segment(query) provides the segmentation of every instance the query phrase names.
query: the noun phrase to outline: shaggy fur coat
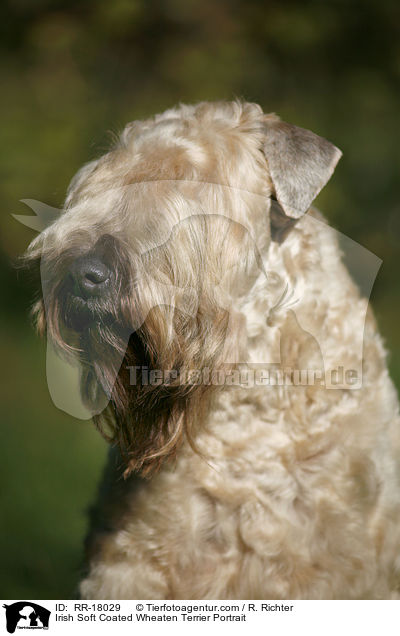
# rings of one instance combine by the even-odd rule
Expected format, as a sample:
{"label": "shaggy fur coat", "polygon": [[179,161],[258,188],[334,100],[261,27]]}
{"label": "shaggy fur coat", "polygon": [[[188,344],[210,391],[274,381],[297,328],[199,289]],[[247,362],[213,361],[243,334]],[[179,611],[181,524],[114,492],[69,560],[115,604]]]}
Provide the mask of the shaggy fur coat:
{"label": "shaggy fur coat", "polygon": [[[198,387],[170,400],[167,417],[161,407],[160,391],[148,407],[142,399],[122,386],[127,379],[119,373],[122,416],[112,387],[114,449],[110,455],[88,541],[88,569],[79,591],[87,599],[333,599],[398,598],[400,593],[400,426],[397,396],[387,370],[384,348],[366,299],[361,296],[343,264],[335,233],[309,205],[333,170],[340,153],[326,141],[282,122],[250,103],[183,105],[147,121],[128,125],[114,150],[84,168],[72,182],[64,214],[35,241],[30,254],[54,265],[68,247],[91,248],[105,233],[117,239],[124,248],[126,269],[135,273],[135,282],[124,295],[123,314],[141,334],[147,364],[156,368],[206,368],[254,369],[267,363],[270,369],[359,369],[356,386],[327,387],[320,383],[279,383],[266,385],[218,386],[206,391]],[[40,322],[58,342],[66,338],[54,327],[53,287],[48,301],[37,307]],[[122,365],[142,364],[136,349]],[[98,370],[90,378],[106,385]],[[363,356],[360,360],[360,336],[363,340]],[[140,408],[148,410],[142,421]]]}

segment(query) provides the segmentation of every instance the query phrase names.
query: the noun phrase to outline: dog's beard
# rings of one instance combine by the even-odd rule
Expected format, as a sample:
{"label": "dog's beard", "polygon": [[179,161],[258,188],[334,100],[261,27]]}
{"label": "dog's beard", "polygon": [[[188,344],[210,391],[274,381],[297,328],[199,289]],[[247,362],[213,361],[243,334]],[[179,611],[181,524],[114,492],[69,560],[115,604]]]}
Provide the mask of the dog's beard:
{"label": "dog's beard", "polygon": [[[126,475],[135,470],[147,475],[158,469],[163,461],[174,456],[184,436],[184,414],[187,409],[189,400],[180,386],[163,384],[155,386],[145,382],[140,371],[132,384],[130,369],[135,367],[144,368],[148,374],[154,367],[143,337],[143,333],[133,333],[130,338],[126,352],[112,387],[110,401],[105,411],[94,417],[95,424],[106,439],[118,445],[126,465]],[[113,379],[115,370],[108,359],[105,364],[97,359],[93,366],[95,381],[100,380],[103,386]],[[86,384],[90,392],[90,374],[88,374]]]}
{"label": "dog's beard", "polygon": [[[126,465],[125,476],[134,471],[140,471],[142,475],[149,475],[158,470],[164,461],[173,459],[184,440],[198,453],[195,438],[201,422],[205,420],[212,387],[208,385],[190,383],[184,373],[192,369],[200,369],[206,366],[214,368],[218,365],[229,318],[224,311],[212,320],[214,328],[221,332],[214,349],[205,350],[202,343],[205,334],[209,329],[199,317],[188,317],[172,307],[155,307],[149,313],[141,328],[130,335],[125,354],[116,376],[112,356],[103,353],[107,351],[103,341],[98,350],[99,355],[83,379],[82,388],[90,400],[97,382],[107,391],[111,389],[110,401],[105,411],[94,417],[95,424],[108,441],[118,444]],[[174,339],[167,344],[161,342],[166,330],[165,319],[174,321]],[[161,380],[156,383],[148,382],[152,370],[161,374]],[[131,369],[138,369],[132,383]],[[173,375],[164,372],[175,371]]]}
{"label": "dog's beard", "polygon": [[[138,329],[132,332],[132,324],[120,318],[139,306],[137,300],[119,298],[117,306],[98,303],[88,310],[92,320],[83,327],[79,303],[78,316],[65,318],[67,310],[77,307],[69,299],[49,305],[46,309],[48,335],[62,353],[79,359],[81,371],[81,394],[84,404],[93,412],[93,406],[107,402],[107,406],[101,413],[93,415],[94,424],[107,441],[118,446],[126,466],[125,477],[133,471],[149,476],[159,469],[164,461],[173,459],[185,439],[197,453],[195,438],[200,422],[205,420],[212,386],[192,383],[181,379],[190,369],[218,368],[228,323],[227,313],[217,308],[212,312],[189,316],[172,307],[153,307]],[[149,383],[139,371],[146,368],[146,379],[152,370],[161,372],[163,380],[156,384]],[[140,368],[133,383],[130,369],[135,367]],[[70,328],[77,320],[81,326],[80,331]],[[177,372],[172,378],[163,372],[171,369]],[[211,328],[214,334],[213,346],[209,345]],[[44,312],[43,302],[39,314]],[[44,322],[43,316],[39,316],[39,321]],[[173,337],[166,338],[172,331]]]}

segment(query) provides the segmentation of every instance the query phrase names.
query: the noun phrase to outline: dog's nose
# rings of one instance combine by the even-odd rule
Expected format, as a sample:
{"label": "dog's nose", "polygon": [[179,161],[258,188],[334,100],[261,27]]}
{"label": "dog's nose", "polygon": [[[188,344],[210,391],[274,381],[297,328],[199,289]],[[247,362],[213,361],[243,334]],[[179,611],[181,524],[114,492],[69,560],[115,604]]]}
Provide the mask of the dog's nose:
{"label": "dog's nose", "polygon": [[102,296],[109,286],[111,274],[111,270],[103,261],[96,257],[84,257],[76,260],[71,269],[71,272],[74,283],[74,292],[80,295],[84,298],[97,297]]}

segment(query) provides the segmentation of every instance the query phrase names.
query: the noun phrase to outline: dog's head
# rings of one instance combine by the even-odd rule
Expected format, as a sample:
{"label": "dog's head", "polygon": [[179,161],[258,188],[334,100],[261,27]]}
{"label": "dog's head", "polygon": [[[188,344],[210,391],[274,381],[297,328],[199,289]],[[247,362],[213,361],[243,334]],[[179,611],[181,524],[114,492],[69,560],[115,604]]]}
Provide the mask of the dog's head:
{"label": "dog's head", "polygon": [[[94,417],[100,429],[120,445],[129,470],[151,471],[165,458],[174,454],[185,435],[190,441],[206,406],[210,386],[181,380],[190,369],[217,369],[238,359],[246,350],[246,319],[242,309],[263,265],[263,258],[272,240],[281,243],[294,223],[303,215],[331,175],[341,154],[333,145],[310,132],[282,122],[274,115],[264,115],[258,105],[237,102],[178,107],[150,120],[128,124],[113,150],[82,168],[70,184],[63,213],[31,243],[26,260],[40,264],[42,295],[35,307],[38,327],[64,354],[78,357],[81,363],[81,392],[88,405],[96,404],[104,394],[110,402],[105,410]],[[131,372],[138,367],[157,373],[149,383],[147,374]]]}

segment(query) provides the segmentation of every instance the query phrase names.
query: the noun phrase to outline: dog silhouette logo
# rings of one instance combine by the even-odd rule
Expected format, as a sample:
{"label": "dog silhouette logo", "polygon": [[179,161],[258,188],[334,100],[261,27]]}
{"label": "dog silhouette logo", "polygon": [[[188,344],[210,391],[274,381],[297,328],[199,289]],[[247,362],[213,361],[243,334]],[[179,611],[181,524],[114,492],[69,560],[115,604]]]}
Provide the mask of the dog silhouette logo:
{"label": "dog silhouette logo", "polygon": [[11,634],[15,632],[16,628],[21,629],[48,629],[50,616],[51,612],[47,609],[35,603],[27,601],[21,601],[9,605],[5,604],[3,606],[6,611],[6,623],[7,631]]}

